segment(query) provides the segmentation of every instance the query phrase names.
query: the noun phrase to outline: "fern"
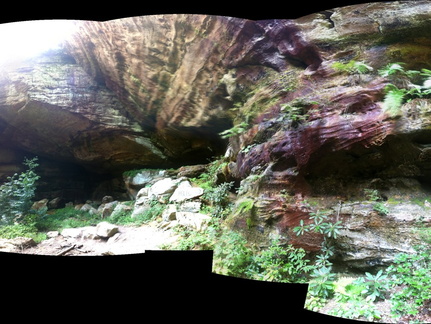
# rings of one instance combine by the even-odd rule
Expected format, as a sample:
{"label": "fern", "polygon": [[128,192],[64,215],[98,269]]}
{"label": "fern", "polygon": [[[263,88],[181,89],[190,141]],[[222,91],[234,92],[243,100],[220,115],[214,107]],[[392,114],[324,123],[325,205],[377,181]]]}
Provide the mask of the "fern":
{"label": "fern", "polygon": [[379,70],[379,74],[383,77],[397,76],[401,75],[405,75],[406,73],[403,66],[405,64],[403,63],[391,63]]}
{"label": "fern", "polygon": [[241,123],[231,128],[219,133],[219,134],[223,139],[227,139],[227,138],[239,135],[243,133],[247,130],[248,124],[244,122]]}
{"label": "fern", "polygon": [[388,85],[387,90],[386,96],[385,96],[383,104],[383,108],[391,117],[398,115],[401,107],[404,102],[404,101],[406,94],[406,90],[397,88],[395,85]]}

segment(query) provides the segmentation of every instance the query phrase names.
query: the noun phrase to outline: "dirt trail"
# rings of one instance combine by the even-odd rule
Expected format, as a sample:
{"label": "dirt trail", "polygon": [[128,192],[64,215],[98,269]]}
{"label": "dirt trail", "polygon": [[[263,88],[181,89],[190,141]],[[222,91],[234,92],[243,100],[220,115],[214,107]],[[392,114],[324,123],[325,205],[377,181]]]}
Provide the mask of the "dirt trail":
{"label": "dirt trail", "polygon": [[178,237],[172,230],[167,229],[163,229],[152,224],[137,227],[129,226],[118,226],[119,232],[109,239],[96,238],[98,239],[78,237],[77,238],[67,237],[60,235],[46,240],[33,247],[28,248],[21,250],[21,253],[27,254],[50,255],[109,255],[128,254],[143,253],[147,250],[160,250],[163,245],[174,243]]}

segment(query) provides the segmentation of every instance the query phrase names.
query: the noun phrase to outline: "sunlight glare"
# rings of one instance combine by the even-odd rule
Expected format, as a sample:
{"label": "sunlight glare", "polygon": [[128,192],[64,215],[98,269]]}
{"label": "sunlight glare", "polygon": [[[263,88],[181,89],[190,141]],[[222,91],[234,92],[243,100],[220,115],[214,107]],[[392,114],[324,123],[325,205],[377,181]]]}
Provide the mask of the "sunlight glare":
{"label": "sunlight glare", "polygon": [[41,20],[39,21],[28,21],[0,24],[0,42],[1,46],[0,55],[0,65],[8,64],[8,62],[26,59],[39,55],[48,50],[58,48],[72,33],[75,27],[76,21],[70,20]]}

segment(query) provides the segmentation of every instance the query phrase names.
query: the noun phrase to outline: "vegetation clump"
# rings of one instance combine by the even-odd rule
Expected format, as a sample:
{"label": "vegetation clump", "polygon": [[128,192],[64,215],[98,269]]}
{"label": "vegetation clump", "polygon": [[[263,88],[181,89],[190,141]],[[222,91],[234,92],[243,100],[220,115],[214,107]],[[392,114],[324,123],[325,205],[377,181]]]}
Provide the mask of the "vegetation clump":
{"label": "vegetation clump", "polygon": [[32,205],[32,199],[35,193],[37,180],[40,178],[35,171],[38,165],[36,157],[32,159],[26,159],[23,163],[27,168],[27,170],[19,174],[16,173],[12,176],[7,178],[7,182],[3,183],[0,187],[0,204],[1,208],[0,217],[0,225],[10,225],[17,221],[19,223],[24,221],[24,217],[29,213]]}
{"label": "vegetation clump", "polygon": [[405,103],[417,98],[429,98],[431,95],[431,70],[424,68],[419,71],[417,70],[405,70],[403,63],[392,63],[379,70],[379,74],[393,82],[388,84],[385,89],[385,96],[383,104],[383,108],[392,117],[399,115],[401,106]]}
{"label": "vegetation clump", "polygon": [[340,62],[335,62],[332,64],[332,68],[337,71],[344,73],[351,74],[364,74],[373,71],[373,68],[365,63],[361,61],[350,60],[350,61],[346,63]]}

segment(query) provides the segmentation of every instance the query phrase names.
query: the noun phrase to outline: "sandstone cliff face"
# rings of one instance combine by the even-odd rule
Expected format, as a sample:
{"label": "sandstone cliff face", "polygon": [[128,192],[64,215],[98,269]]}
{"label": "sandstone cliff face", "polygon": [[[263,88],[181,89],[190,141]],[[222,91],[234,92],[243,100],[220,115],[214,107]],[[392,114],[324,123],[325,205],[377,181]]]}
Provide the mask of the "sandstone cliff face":
{"label": "sandstone cliff face", "polygon": [[[189,153],[202,152],[208,156],[215,154],[211,150],[218,149],[219,140],[218,133],[232,126],[235,89],[252,85],[272,72],[286,69],[290,58],[305,66],[317,66],[321,60],[317,52],[299,36],[298,28],[289,21],[257,22],[225,17],[196,15],[167,15],[129,18],[106,22],[86,22],[81,25],[78,34],[68,48],[77,61],[92,78],[115,93],[122,103],[128,114],[144,128],[154,132],[153,140],[164,148],[164,154],[169,158],[181,159]],[[239,69],[244,82],[238,82],[235,76]]]}

